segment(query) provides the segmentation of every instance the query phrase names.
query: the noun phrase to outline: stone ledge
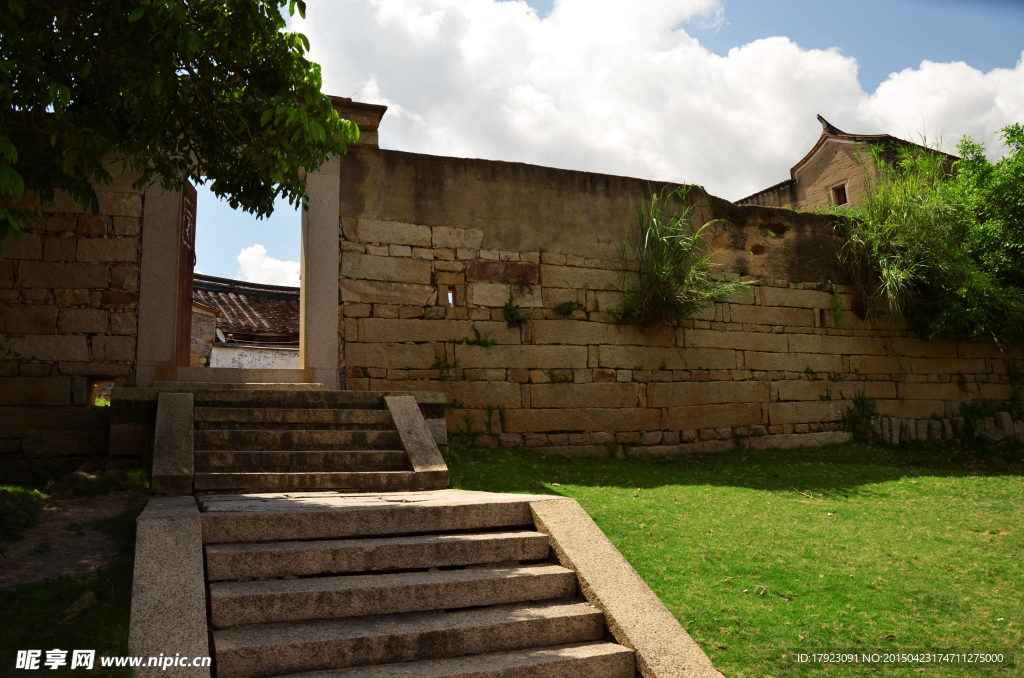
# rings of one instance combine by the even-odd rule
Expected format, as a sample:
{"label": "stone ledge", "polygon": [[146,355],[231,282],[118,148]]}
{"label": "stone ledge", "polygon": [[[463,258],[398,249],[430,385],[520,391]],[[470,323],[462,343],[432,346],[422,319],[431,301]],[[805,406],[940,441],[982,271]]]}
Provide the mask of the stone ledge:
{"label": "stone ledge", "polygon": [[[138,519],[129,632],[129,652],[136,656],[180,655],[192,658],[209,656],[201,523],[198,509],[192,496],[152,499]],[[135,670],[134,676],[186,676],[194,678],[211,676],[208,668],[169,667],[166,671],[155,667],[142,667]]]}
{"label": "stone ledge", "polygon": [[153,462],[151,489],[155,494],[174,495],[190,495],[192,491],[194,472],[194,425],[193,410],[194,398],[191,393],[166,393],[159,393],[154,437]]}
{"label": "stone ledge", "polygon": [[576,501],[570,498],[544,501],[531,501],[530,506],[537,529],[549,536],[553,548],[562,566],[575,571],[582,591],[587,600],[605,613],[609,629],[618,643],[635,651],[638,673],[645,678],[720,678],[721,674],[668,610]]}

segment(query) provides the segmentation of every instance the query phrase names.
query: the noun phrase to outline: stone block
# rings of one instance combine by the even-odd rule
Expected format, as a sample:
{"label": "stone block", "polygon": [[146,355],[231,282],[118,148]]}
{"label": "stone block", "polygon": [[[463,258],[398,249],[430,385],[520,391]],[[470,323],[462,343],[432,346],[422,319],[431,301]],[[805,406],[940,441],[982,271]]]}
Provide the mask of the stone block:
{"label": "stone block", "polygon": [[394,244],[423,247],[431,247],[431,229],[427,226],[391,221],[386,221],[364,218],[344,218],[342,221],[343,231],[346,239],[354,242]]}
{"label": "stone block", "polygon": [[[36,406],[67,406],[71,404],[70,376],[11,376],[9,377],[0,377],[0,405],[9,406],[21,405]],[[7,431],[1,437],[7,437]]]}
{"label": "stone block", "polygon": [[76,231],[78,235],[90,237],[101,237],[107,234],[111,221],[110,217],[88,214],[84,214],[78,217],[76,227]]}
{"label": "stone block", "polygon": [[106,456],[108,448],[108,434],[104,431],[75,431],[31,430],[26,432],[22,442],[22,448],[25,454],[32,458],[42,459],[75,456]]}
{"label": "stone block", "polygon": [[633,408],[638,407],[639,389],[637,383],[592,383],[586,384],[564,383],[550,383],[531,386],[531,407],[538,408]]}
{"label": "stone block", "polygon": [[735,351],[731,350],[720,351],[715,349],[695,351],[692,349],[605,345],[599,348],[598,357],[600,366],[605,368],[620,369],[627,369],[641,364],[651,369],[660,368],[663,364],[667,370],[695,369],[698,365],[706,365],[709,369],[718,368],[734,368],[736,364]]}
{"label": "stone block", "polygon": [[518,447],[523,445],[523,436],[519,434],[509,433],[503,433],[499,435],[500,446],[507,448]]}
{"label": "stone block", "polygon": [[78,240],[77,257],[78,262],[88,263],[136,262],[138,258],[138,240],[134,238],[120,238],[116,239],[96,238],[86,238]]}
{"label": "stone block", "polygon": [[[442,457],[432,434],[426,424],[415,398],[410,395],[385,396],[385,401],[405,450],[409,457],[414,472],[433,472],[442,473],[447,481],[448,469]],[[448,483],[444,482],[443,486],[447,487]]]}
{"label": "stone block", "polygon": [[62,308],[57,320],[57,329],[61,334],[84,333],[107,333],[109,312],[98,309],[84,309]]}
{"label": "stone block", "polygon": [[541,264],[541,281],[544,287],[578,289],[601,290],[617,290],[619,283],[619,273],[613,270],[563,266],[557,266]]}
{"label": "stone block", "polygon": [[551,431],[623,431],[656,430],[661,428],[661,411],[656,409],[624,408],[566,408],[562,409],[518,409],[506,412],[505,423],[505,431],[524,433]]}
{"label": "stone block", "polygon": [[483,231],[479,229],[466,229],[435,226],[432,230],[432,247],[437,248],[456,249],[461,248],[478,249],[482,246]]}
{"label": "stone block", "polygon": [[438,344],[421,344],[361,343],[345,342],[345,364],[349,367],[373,367],[395,369],[428,369],[438,358],[443,356],[444,347]]}
{"label": "stone block", "polygon": [[116,216],[112,218],[112,229],[114,234],[118,236],[139,236],[141,232],[141,220],[133,217],[128,217]]}
{"label": "stone block", "polygon": [[1007,412],[1001,411],[994,414],[994,425],[1009,436],[1012,437],[1014,433],[1013,423],[1011,415]]}
{"label": "stone block", "polygon": [[787,335],[767,333],[723,331],[692,329],[679,329],[680,339],[680,345],[698,348],[720,348],[784,353],[788,350]]}
{"label": "stone block", "polygon": [[106,290],[101,293],[99,297],[99,305],[107,309],[123,309],[136,308],[138,301],[138,293],[119,290]]}
{"label": "stone block", "polygon": [[[648,399],[650,407],[674,407],[734,403],[755,403],[768,402],[770,394],[770,383],[766,381],[710,381],[708,382],[686,382],[652,383],[648,385]],[[695,428],[689,426],[677,428]],[[706,428],[711,426],[701,426],[698,428]]]}
{"label": "stone block", "polygon": [[108,267],[100,264],[72,263],[56,263],[32,261],[25,261],[20,264],[18,274],[18,288],[42,288],[46,289],[67,288],[84,288],[93,289],[106,288],[108,283]]}
{"label": "stone block", "polygon": [[58,312],[58,307],[47,305],[36,305],[17,304],[0,306],[0,331],[19,334],[54,334]]}
{"label": "stone block", "polygon": [[50,216],[46,218],[45,227],[48,232],[74,232],[76,229],[76,218],[73,216]]}
{"label": "stone block", "polygon": [[136,340],[134,336],[94,336],[92,340],[92,360],[99,362],[135,362],[135,354]]}
{"label": "stone block", "polygon": [[[510,285],[487,283],[477,283],[469,286],[469,295],[468,300],[470,304],[495,308],[504,306],[508,301],[510,289]],[[512,286],[512,290],[515,305],[521,308],[540,308],[544,305],[540,286]]]}
{"label": "stone block", "polygon": [[[346,278],[411,283],[426,285],[430,285],[431,269],[431,262],[417,259],[385,257],[375,256],[353,252],[342,252],[341,277]],[[357,298],[353,301],[365,301]]]}
{"label": "stone block", "polygon": [[54,292],[55,302],[59,307],[80,306],[88,304],[92,295],[89,290],[81,289],[56,289]]}
{"label": "stone block", "polygon": [[850,442],[853,438],[852,433],[844,431],[822,431],[812,433],[794,434],[772,435],[748,440],[749,446],[753,449],[791,449],[801,447],[813,447]]}
{"label": "stone block", "polygon": [[140,271],[139,266],[131,264],[114,265],[111,269],[110,283],[112,287],[122,290],[129,291],[138,291],[139,287]]}
{"label": "stone block", "polygon": [[159,394],[154,435],[153,463],[151,489],[155,494],[174,495],[187,495],[192,493],[194,470],[194,437],[193,394],[164,392]]}
{"label": "stone block", "polygon": [[894,350],[897,356],[916,357],[947,358],[954,359],[958,357],[957,344],[951,341],[928,341],[920,339],[903,337],[897,337],[893,339]]}
{"label": "stone block", "polygon": [[520,386],[514,383],[493,381],[430,381],[410,380],[406,381],[379,379],[370,379],[369,390],[415,392],[438,392],[446,394],[448,400],[458,400],[468,408],[500,407],[510,410],[520,407]]}
{"label": "stone block", "polygon": [[845,401],[802,401],[779,403],[769,403],[769,417],[771,425],[784,424],[793,424],[841,420],[842,412],[850,406]]}
{"label": "stone block", "polygon": [[809,367],[815,372],[843,373],[843,361],[841,355],[835,355],[808,353],[770,353],[747,351],[744,355],[744,368],[752,370],[765,371],[779,371],[802,372]]}
{"label": "stone block", "polygon": [[[192,497],[153,498],[137,520],[135,554],[128,642],[129,652],[136,656],[181,655],[187,657],[210,657],[206,602],[206,590],[200,513]],[[139,677],[210,678],[210,668],[142,667],[134,670],[134,675]]]}
{"label": "stone block", "polygon": [[360,321],[362,340],[369,343],[404,342],[445,342],[466,337],[474,337],[473,326],[477,328],[484,337],[496,339],[499,344],[521,344],[521,335],[519,329],[510,329],[504,322],[486,321],[470,321],[367,318]]}
{"label": "stone block", "polygon": [[941,400],[962,401],[968,398],[960,392],[957,383],[919,383],[907,382],[900,385],[903,398],[910,400]]}
{"label": "stone block", "polygon": [[575,320],[539,320],[534,322],[534,343],[540,344],[602,345],[630,345],[670,347],[674,345],[673,329],[669,327],[651,327],[644,331],[631,326]]}
{"label": "stone block", "polygon": [[814,311],[803,308],[786,308],[752,305],[744,305],[736,304],[729,306],[729,317],[733,323],[796,327],[814,327]]}
{"label": "stone block", "polygon": [[83,336],[35,335],[22,336],[11,335],[0,335],[0,359],[14,359],[52,361],[86,361],[90,360],[87,338]]}
{"label": "stone block", "polygon": [[789,350],[793,352],[806,353],[820,353],[836,355],[886,355],[885,340],[881,338],[799,334],[789,334]]}
{"label": "stone block", "polygon": [[34,233],[20,232],[20,237],[15,236],[11,236],[3,240],[2,245],[7,259],[30,259],[37,260],[42,258],[42,252],[41,237]]}
{"label": "stone block", "polygon": [[103,215],[133,217],[137,218],[142,217],[142,194],[116,191],[96,191],[99,199],[99,212]]}
{"label": "stone block", "polygon": [[908,360],[904,358],[902,362],[909,362],[913,374],[955,374],[960,371],[966,374],[985,373],[987,369],[984,359],[959,359],[937,358],[913,358]]}
{"label": "stone block", "polygon": [[778,396],[780,401],[818,400],[830,393],[833,400],[850,400],[854,395],[863,391],[866,396],[882,399],[893,399],[897,397],[896,382],[841,381],[834,382],[823,379],[817,381],[793,380],[780,381],[778,385]]}
{"label": "stone block", "polygon": [[805,308],[810,309],[830,309],[832,302],[832,294],[811,290],[801,290],[786,288],[760,287],[765,306]]}
{"label": "stone block", "polygon": [[99,377],[106,378],[127,377],[131,375],[131,365],[124,363],[94,362],[69,362],[63,361],[59,363],[60,374]]}
{"label": "stone block", "polygon": [[528,345],[501,345],[491,346],[457,345],[455,349],[455,355],[460,365],[465,368],[547,369],[581,369],[587,367],[588,353],[586,346]]}
{"label": "stone block", "polygon": [[897,375],[910,371],[911,367],[910,361],[896,357],[851,355],[849,361],[851,371],[856,370],[863,374],[886,374]]}
{"label": "stone block", "polygon": [[350,303],[383,304],[421,306],[432,304],[431,298],[436,294],[435,287],[427,285],[370,280],[361,280],[344,278],[340,279],[341,298],[343,302]]}
{"label": "stone block", "polygon": [[466,279],[470,282],[500,283],[505,285],[507,291],[507,285],[537,285],[540,280],[539,266],[535,263],[486,261],[467,264],[465,271]]}
{"label": "stone block", "polygon": [[43,239],[43,260],[51,262],[72,262],[76,261],[78,238],[68,238],[52,237]]}
{"label": "stone block", "polygon": [[935,420],[928,420],[928,439],[933,440],[942,440],[942,422]]}
{"label": "stone block", "polygon": [[721,403],[723,404],[670,407],[665,409],[662,428],[669,430],[697,429],[744,426],[748,426],[762,423],[762,408],[760,403]]}
{"label": "stone block", "polygon": [[138,321],[136,312],[130,311],[128,312],[114,313],[110,314],[110,330],[113,335],[133,335],[137,333],[137,329]]}

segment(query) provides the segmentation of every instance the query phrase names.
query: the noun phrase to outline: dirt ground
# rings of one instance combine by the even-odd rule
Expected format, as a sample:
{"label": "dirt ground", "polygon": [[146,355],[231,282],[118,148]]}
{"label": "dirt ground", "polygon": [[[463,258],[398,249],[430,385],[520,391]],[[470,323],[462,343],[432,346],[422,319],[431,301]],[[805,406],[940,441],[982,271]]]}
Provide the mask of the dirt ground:
{"label": "dirt ground", "polygon": [[0,558],[0,588],[13,589],[46,579],[63,576],[81,578],[111,563],[122,545],[118,539],[89,527],[76,532],[65,528],[71,523],[85,524],[90,521],[111,517],[128,508],[138,499],[138,492],[124,491],[101,496],[66,500],[47,499],[42,509],[37,523],[25,531],[22,539],[6,542],[7,550]]}

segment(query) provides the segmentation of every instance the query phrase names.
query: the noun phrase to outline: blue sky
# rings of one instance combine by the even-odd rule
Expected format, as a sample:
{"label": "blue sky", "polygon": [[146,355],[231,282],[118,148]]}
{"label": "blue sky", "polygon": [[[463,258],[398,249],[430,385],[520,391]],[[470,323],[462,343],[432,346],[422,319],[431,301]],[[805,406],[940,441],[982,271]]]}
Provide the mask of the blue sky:
{"label": "blue sky", "polygon": [[[984,140],[996,154],[995,129],[1024,118],[1024,1],[901,0],[846,2],[798,0],[559,0],[559,11],[552,14],[553,0],[530,0],[535,16],[518,0],[499,3],[469,0],[310,0],[306,20],[293,23],[312,40],[312,58],[323,66],[325,92],[390,105],[381,127],[381,146],[408,151],[514,161],[702,184],[721,197],[735,199],[785,178],[790,167],[820,133],[815,112],[850,132],[944,136],[948,147],[966,132]],[[269,219],[260,221],[229,208],[199,186],[196,268],[207,274],[289,284],[294,281],[299,258],[300,214],[282,203]],[[573,70],[573,57],[586,54],[585,70]]]}

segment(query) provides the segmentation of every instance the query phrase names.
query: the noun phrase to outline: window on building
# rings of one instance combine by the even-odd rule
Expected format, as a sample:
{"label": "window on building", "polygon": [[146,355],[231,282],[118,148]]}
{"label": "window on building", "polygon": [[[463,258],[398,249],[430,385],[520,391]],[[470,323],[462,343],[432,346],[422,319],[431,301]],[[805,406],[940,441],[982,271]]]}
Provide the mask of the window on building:
{"label": "window on building", "polygon": [[846,185],[845,184],[831,188],[832,198],[832,202],[837,205],[843,205],[847,204],[847,198]]}

